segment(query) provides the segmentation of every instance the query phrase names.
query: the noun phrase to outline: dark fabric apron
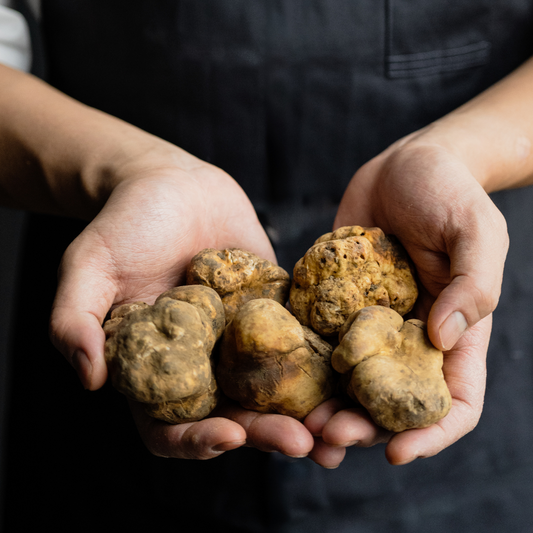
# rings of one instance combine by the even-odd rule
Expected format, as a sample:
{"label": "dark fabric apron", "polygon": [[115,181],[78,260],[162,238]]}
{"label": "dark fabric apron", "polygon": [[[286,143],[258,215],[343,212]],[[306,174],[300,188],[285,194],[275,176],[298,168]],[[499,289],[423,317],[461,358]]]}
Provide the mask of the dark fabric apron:
{"label": "dark fabric apron", "polygon": [[[281,265],[289,269],[320,234],[330,230],[338,201],[356,168],[399,138],[449,112],[513,70],[533,53],[533,1],[491,0],[432,2],[408,0],[142,0],[44,0],[42,28],[46,46],[49,82],[70,95],[154,133],[223,168],[242,184],[271,233]],[[29,530],[47,522],[65,530],[166,528],[244,532],[384,532],[523,532],[533,530],[533,456],[530,451],[533,414],[533,337],[531,299],[533,292],[532,189],[495,194],[494,199],[508,219],[512,245],[490,352],[486,408],[476,430],[436,457],[399,468],[387,465],[381,445],[370,449],[350,449],[342,467],[329,472],[306,459],[297,461],[244,448],[208,462],[174,461],[151,457],[138,440],[123,399],[107,386],[96,394],[82,392],[70,368],[49,348],[46,338],[46,318],[54,292],[54,274],[63,249],[83,226],[63,219],[36,217],[27,240],[25,279],[32,281],[21,288],[9,434],[7,524],[14,530]],[[27,334],[30,319],[34,333]]]}

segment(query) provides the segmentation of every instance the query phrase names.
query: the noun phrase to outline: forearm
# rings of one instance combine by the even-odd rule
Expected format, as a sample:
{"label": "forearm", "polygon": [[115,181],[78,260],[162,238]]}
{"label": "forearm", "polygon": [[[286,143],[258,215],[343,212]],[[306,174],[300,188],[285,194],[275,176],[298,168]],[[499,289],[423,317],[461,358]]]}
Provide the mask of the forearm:
{"label": "forearm", "polygon": [[418,138],[420,141],[439,144],[458,155],[487,192],[533,184],[533,58],[502,80],[461,107],[426,128]]}
{"label": "forearm", "polygon": [[152,150],[157,146],[167,144],[122,121],[77,102],[33,77],[0,65],[0,173],[0,202],[7,206],[80,217],[90,219],[97,213],[118,181],[122,180],[129,160]]}

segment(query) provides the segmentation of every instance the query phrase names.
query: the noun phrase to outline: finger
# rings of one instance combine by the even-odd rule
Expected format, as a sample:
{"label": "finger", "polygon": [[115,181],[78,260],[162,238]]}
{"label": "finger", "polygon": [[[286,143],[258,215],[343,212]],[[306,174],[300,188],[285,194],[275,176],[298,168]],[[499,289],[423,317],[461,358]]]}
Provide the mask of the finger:
{"label": "finger", "polygon": [[334,469],[338,467],[343,460],[346,454],[346,448],[343,447],[331,446],[327,444],[319,437],[315,437],[315,444],[308,456],[311,459],[316,463],[321,466],[328,469]]}
{"label": "finger", "polygon": [[58,288],[52,309],[50,324],[50,339],[56,347],[74,367],[85,389],[95,390],[101,387],[107,379],[107,369],[104,356],[105,335],[101,325],[113,301],[115,292],[114,287],[108,279],[102,275],[102,268],[92,268],[89,260],[83,264],[76,258],[75,248],[67,250],[60,265]]}
{"label": "finger", "polygon": [[390,441],[386,450],[386,457],[391,464],[399,465],[408,463],[418,458],[425,458],[435,455],[455,442],[470,431],[477,425],[482,411],[486,378],[486,354],[491,327],[491,315],[481,321],[464,335],[453,350],[446,354],[443,369],[445,378],[452,397],[452,407],[448,415],[437,423],[427,428],[409,430],[394,436]]}
{"label": "finger", "polygon": [[305,426],[313,436],[318,437],[322,435],[323,428],[332,417],[335,414],[346,407],[346,404],[339,398],[332,398],[324,402],[317,407],[305,418],[304,423]]}
{"label": "finger", "polygon": [[238,423],[246,431],[246,444],[262,451],[269,452],[277,451],[290,457],[306,457],[315,444],[312,436],[303,424],[295,419],[287,416],[276,414],[267,414],[246,410],[234,403],[229,403],[216,412],[218,414]]}
{"label": "finger", "polygon": [[240,425],[230,420],[222,418],[209,418],[196,422],[173,425],[159,421],[146,415],[141,405],[135,402],[130,402],[130,406],[142,440],[150,452],[157,456],[187,459],[207,460],[218,456],[225,452],[240,447],[246,443],[246,433]]}
{"label": "finger", "polygon": [[495,309],[500,296],[504,264],[508,248],[508,237],[504,218],[487,196],[485,202],[463,219],[458,215],[454,224],[461,226],[451,241],[447,243],[450,260],[450,269],[451,283],[440,293],[431,310],[428,320],[428,333],[435,346],[443,351],[450,350],[465,331],[490,314]]}
{"label": "finger", "polygon": [[322,440],[331,446],[346,447],[352,446],[365,447],[369,447],[379,443],[388,442],[392,435],[392,433],[378,426],[374,423],[366,410],[362,407],[341,410],[332,417],[324,427],[322,433]]}

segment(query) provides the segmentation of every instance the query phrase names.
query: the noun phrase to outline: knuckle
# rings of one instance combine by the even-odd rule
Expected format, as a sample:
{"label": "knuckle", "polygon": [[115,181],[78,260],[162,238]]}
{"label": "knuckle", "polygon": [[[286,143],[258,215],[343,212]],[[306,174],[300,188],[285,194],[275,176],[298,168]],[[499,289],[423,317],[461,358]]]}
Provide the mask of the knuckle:
{"label": "knuckle", "polygon": [[150,446],[147,445],[147,448],[149,452],[153,455],[157,457],[164,458],[169,458],[170,456],[165,454],[157,449],[157,448]]}
{"label": "knuckle", "polygon": [[496,308],[498,304],[500,295],[499,291],[492,291],[488,293],[482,293],[480,298],[478,307],[480,307],[480,318],[483,318],[493,312]]}
{"label": "knuckle", "polygon": [[169,457],[163,451],[160,443],[148,437],[144,436],[143,437],[143,441],[145,446],[149,452],[153,455],[157,457]]}
{"label": "knuckle", "polygon": [[477,317],[471,317],[474,319],[468,322],[471,325],[491,314],[496,308],[498,304],[500,296],[501,288],[499,284],[497,284],[491,289],[485,286],[481,286],[477,280],[472,282],[472,296],[474,309],[477,309]]}
{"label": "knuckle", "polygon": [[482,412],[477,410],[473,410],[467,419],[465,425],[465,434],[466,434],[474,430],[478,424],[480,419],[481,413]]}
{"label": "knuckle", "polygon": [[194,425],[185,432],[182,441],[182,457],[188,459],[203,460],[210,459],[213,455],[206,442],[206,440],[202,433],[195,431],[195,427]]}
{"label": "knuckle", "polygon": [[475,429],[479,422],[482,412],[483,402],[476,401],[472,401],[464,404],[463,408],[463,412],[461,418],[461,422],[459,426],[461,429],[461,434],[459,437],[463,436],[469,433]]}
{"label": "knuckle", "polygon": [[64,321],[57,314],[57,312],[53,311],[49,321],[48,330],[48,336],[51,342],[56,349],[63,354],[64,357],[71,363],[71,354],[65,343],[65,328]]}

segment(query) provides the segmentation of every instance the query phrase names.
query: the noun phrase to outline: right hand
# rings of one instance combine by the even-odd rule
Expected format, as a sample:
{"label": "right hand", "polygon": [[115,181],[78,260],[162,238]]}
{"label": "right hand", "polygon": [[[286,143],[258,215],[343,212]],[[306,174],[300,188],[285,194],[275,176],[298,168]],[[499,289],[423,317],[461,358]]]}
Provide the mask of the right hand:
{"label": "right hand", "polygon": [[[90,390],[99,389],[107,380],[107,371],[104,355],[105,337],[102,324],[110,308],[124,303],[141,300],[152,304],[160,293],[183,282],[185,269],[192,256],[204,248],[241,247],[275,262],[274,252],[249,200],[233,179],[222,171],[167,143],[155,141],[153,150],[127,162],[120,170],[118,182],[101,211],[67,249],[61,262],[58,288],[51,315],[51,339],[76,370],[83,385]],[[197,422],[172,426],[149,418],[134,404],[133,411],[141,435],[148,448],[157,456],[206,459],[245,444],[267,451],[278,451],[291,456],[305,456],[313,448],[313,438],[304,425],[291,418],[278,415],[261,415],[229,403],[219,409],[216,416]]]}
{"label": "right hand", "polygon": [[[331,446],[367,446],[387,440],[386,456],[392,464],[405,464],[419,458],[437,454],[473,429],[481,416],[486,380],[486,358],[492,323],[492,312],[498,303],[508,242],[505,220],[461,157],[440,140],[438,127],[429,127],[399,141],[359,169],[352,179],[340,204],[335,227],[357,224],[364,226],[377,226],[399,238],[415,265],[420,293],[414,311],[416,318],[426,321],[429,336],[434,345],[444,352],[443,372],[452,397],[452,409],[446,417],[427,428],[409,430],[396,434],[388,434],[374,424],[363,410],[320,406],[306,418],[306,425],[314,435],[319,435]],[[458,139],[460,132],[451,131],[450,138]]]}

